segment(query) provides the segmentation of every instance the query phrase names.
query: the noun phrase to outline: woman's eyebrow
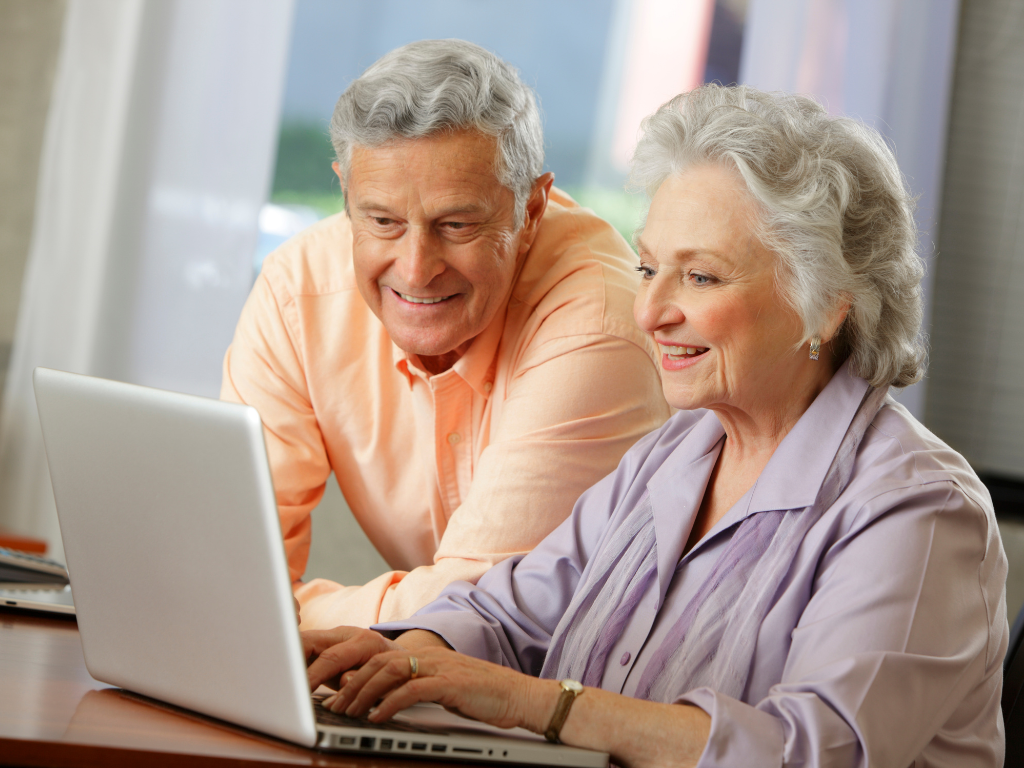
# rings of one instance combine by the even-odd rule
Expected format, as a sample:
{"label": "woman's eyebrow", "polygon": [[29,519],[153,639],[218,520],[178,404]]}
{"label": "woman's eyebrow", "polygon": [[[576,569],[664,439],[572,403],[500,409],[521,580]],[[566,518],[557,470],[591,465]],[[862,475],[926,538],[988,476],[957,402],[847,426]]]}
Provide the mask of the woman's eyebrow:
{"label": "woman's eyebrow", "polygon": [[[717,251],[709,248],[699,247],[692,248],[683,248],[671,251],[671,256],[677,260],[681,261],[690,259],[709,258],[717,262],[722,266],[732,266],[733,262]],[[636,243],[638,255],[654,258],[649,249],[647,248],[642,239],[638,238]]]}

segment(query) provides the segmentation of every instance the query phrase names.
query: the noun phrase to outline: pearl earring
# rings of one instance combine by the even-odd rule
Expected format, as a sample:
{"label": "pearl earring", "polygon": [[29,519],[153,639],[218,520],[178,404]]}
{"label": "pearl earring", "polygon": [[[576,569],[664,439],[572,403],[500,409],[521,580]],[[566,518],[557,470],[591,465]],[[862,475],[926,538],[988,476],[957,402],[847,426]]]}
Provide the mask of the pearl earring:
{"label": "pearl earring", "polygon": [[819,355],[821,342],[821,338],[816,336],[811,338],[810,345],[810,359],[815,361],[819,359]]}

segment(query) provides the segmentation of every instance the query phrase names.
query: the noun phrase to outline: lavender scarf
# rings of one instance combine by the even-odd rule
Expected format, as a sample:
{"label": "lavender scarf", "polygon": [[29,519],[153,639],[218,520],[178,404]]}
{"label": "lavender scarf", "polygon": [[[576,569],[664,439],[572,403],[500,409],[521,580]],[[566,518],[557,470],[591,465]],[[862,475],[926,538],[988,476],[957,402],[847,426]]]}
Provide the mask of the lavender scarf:
{"label": "lavender scarf", "polygon": [[[653,656],[640,679],[636,697],[669,703],[686,691],[705,686],[738,699],[745,690],[758,631],[806,533],[849,484],[857,449],[887,395],[887,387],[869,389],[851,422],[812,505],[803,509],[763,512],[749,516],[740,525],[709,574]],[[540,677],[577,679],[587,686],[600,686],[608,655],[644,594],[657,577],[657,550],[652,506],[646,492],[614,536],[597,552],[556,629]]]}

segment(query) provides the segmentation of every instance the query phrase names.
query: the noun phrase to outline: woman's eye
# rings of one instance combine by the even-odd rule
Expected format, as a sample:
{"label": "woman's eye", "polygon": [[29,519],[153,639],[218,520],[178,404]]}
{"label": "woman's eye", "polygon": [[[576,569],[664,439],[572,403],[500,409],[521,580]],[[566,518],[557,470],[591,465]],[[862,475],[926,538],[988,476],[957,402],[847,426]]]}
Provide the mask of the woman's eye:
{"label": "woman's eye", "polygon": [[710,284],[714,280],[711,277],[697,273],[690,273],[690,276],[694,283],[699,286]]}
{"label": "woman's eye", "polygon": [[651,279],[657,274],[653,268],[643,265],[639,266],[635,267],[635,270],[641,274],[642,279],[647,280]]}

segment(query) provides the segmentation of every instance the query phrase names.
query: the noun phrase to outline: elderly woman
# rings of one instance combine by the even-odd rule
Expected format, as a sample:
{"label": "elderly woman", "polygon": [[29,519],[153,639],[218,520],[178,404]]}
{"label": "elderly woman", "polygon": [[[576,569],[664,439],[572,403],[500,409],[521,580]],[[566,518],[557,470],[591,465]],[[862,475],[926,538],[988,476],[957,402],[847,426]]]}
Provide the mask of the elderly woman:
{"label": "elderly woman", "polygon": [[634,309],[637,321],[661,347],[664,394],[680,412],[628,452],[616,471],[583,494],[568,520],[531,553],[496,566],[476,584],[456,583],[409,621],[380,626],[390,636],[346,628],[305,634],[312,684],[343,684],[326,706],[379,721],[417,701],[431,701],[498,726],[522,726],[566,743],[608,751],[619,765],[1002,765],[1001,664],[1007,642],[1004,591],[1006,564],[987,492],[964,459],[926,430],[886,393],[922,376],[920,268],[910,201],[892,154],[876,133],[853,120],[831,117],[807,98],[707,85],[674,99],[648,119],[634,159],[633,178],[652,198],[639,246],[641,282]]}

